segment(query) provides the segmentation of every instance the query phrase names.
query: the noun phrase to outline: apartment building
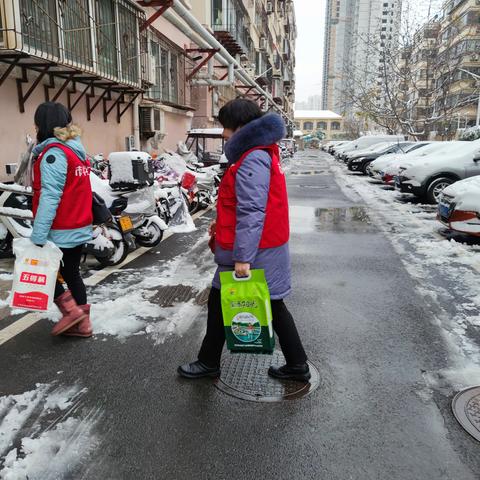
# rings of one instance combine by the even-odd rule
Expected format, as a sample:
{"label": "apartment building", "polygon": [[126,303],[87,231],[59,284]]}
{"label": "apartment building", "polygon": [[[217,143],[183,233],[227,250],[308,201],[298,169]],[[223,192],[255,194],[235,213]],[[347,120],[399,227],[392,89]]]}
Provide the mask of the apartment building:
{"label": "apartment building", "polygon": [[[294,72],[295,66],[295,56],[296,26],[293,0],[212,0],[192,2],[192,11],[202,24],[212,31],[217,39],[252,77],[269,93],[276,105],[280,106],[288,118],[293,118],[293,111],[295,80]],[[239,91],[249,98],[258,99],[258,94],[253,92],[248,86],[235,84],[229,87],[214,91],[196,86],[194,97],[203,99],[204,109],[194,116],[195,127],[207,127],[215,124],[215,117],[224,101],[237,96]],[[213,67],[213,78],[220,81],[226,76],[220,65],[216,64]],[[266,102],[261,102],[266,109],[272,107]]]}
{"label": "apartment building", "polygon": [[213,126],[219,108],[229,99],[245,94],[267,109],[275,109],[293,121],[295,19],[292,1],[234,0],[156,0],[150,1],[112,0],[0,0],[0,101],[1,107],[0,138],[3,156],[0,160],[0,182],[13,179],[14,166],[24,149],[27,136],[35,137],[33,115],[37,105],[46,100],[62,102],[70,108],[75,122],[82,128],[86,150],[92,154],[136,148],[156,154],[175,147],[192,125]]}
{"label": "apartment building", "polygon": [[417,132],[420,139],[452,138],[465,128],[476,125],[478,109],[478,97],[480,93],[480,57],[478,53],[480,46],[480,4],[475,0],[452,0],[445,3],[440,13],[421,27],[415,34],[407,47],[402,50],[401,57],[402,67],[405,71],[405,75],[395,87],[403,92],[405,103],[409,107],[402,116],[411,126],[412,131]]}
{"label": "apartment building", "polygon": [[382,50],[389,47],[396,39],[399,33],[401,20],[402,0],[327,0],[324,60],[323,87],[323,108],[338,112],[347,113],[352,107],[348,94],[360,94],[367,91],[377,83],[383,66],[383,59]]}
{"label": "apartment building", "polygon": [[441,89],[443,93],[432,106],[433,113],[444,117],[435,130],[436,135],[446,134],[468,127],[476,125],[479,106],[477,99],[480,93],[480,4],[477,0],[451,0],[446,2],[439,17],[440,27],[437,41],[438,45],[437,67],[434,74],[437,89]]}

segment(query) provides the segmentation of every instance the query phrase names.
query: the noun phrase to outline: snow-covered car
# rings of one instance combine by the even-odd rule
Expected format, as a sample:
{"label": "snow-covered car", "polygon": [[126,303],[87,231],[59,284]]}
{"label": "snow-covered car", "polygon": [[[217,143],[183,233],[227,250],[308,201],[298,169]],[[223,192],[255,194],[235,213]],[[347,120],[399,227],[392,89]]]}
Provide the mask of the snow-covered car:
{"label": "snow-covered car", "polygon": [[401,164],[395,177],[395,188],[404,193],[411,193],[418,197],[423,198],[430,203],[438,203],[442,191],[448,186],[462,179],[480,174],[480,140],[468,142],[464,141],[454,142],[440,151],[432,153],[416,161],[408,160]]}
{"label": "snow-covered car", "polygon": [[405,140],[403,136],[391,135],[370,135],[361,137],[356,140],[347,143],[336,150],[335,157],[339,159],[343,159],[345,155],[349,152],[356,150],[361,150],[379,143],[401,141]]}
{"label": "snow-covered car", "polygon": [[367,172],[370,176],[387,184],[393,185],[394,181],[394,177],[398,172],[398,168],[405,160],[409,160],[415,157],[427,156],[430,153],[441,149],[441,145],[448,142],[417,142],[406,149],[405,153],[398,152],[381,156],[374,160],[367,168]]}
{"label": "snow-covered car", "polygon": [[321,148],[325,151],[329,153],[332,153],[332,151],[334,148],[338,148],[343,145],[349,142],[347,141],[331,140],[333,141],[329,141],[323,144]]}
{"label": "snow-covered car", "polygon": [[476,236],[480,236],[480,176],[475,176],[460,181],[445,188],[440,196],[438,206],[437,219],[451,230]]}
{"label": "snow-covered car", "polygon": [[379,157],[387,154],[398,153],[404,153],[408,147],[413,143],[411,142],[399,142],[397,143],[391,143],[384,145],[380,144],[377,148],[370,151],[364,154],[352,156],[348,161],[348,170],[360,172],[367,174],[367,168],[373,160]]}
{"label": "snow-covered car", "polygon": [[337,152],[336,151],[351,141],[343,141],[329,145],[327,152],[333,155]]}
{"label": "snow-covered car", "polygon": [[385,148],[394,144],[396,142],[381,142],[367,147],[360,150],[356,150],[347,152],[343,155],[343,160],[347,163],[350,159],[357,158],[367,155],[378,150],[381,150]]}

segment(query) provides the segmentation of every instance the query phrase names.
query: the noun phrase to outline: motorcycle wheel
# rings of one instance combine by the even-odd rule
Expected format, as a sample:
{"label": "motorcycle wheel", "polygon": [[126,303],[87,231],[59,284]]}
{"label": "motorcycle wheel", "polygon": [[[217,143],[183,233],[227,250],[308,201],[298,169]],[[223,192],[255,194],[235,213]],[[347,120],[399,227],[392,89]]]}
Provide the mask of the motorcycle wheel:
{"label": "motorcycle wheel", "polygon": [[200,206],[199,197],[198,193],[197,193],[191,203],[188,204],[188,208],[190,215],[192,215],[196,213],[200,210]]}
{"label": "motorcycle wheel", "polygon": [[120,240],[110,239],[115,248],[113,254],[108,257],[99,257],[95,256],[96,260],[104,267],[109,266],[114,266],[119,264],[123,262],[126,258],[129,252],[129,248],[128,244],[124,238]]}
{"label": "motorcycle wheel", "polygon": [[156,223],[152,222],[150,225],[142,227],[148,230],[151,235],[152,236],[148,239],[144,237],[138,236],[135,238],[138,245],[145,247],[154,247],[158,245],[161,241],[163,237],[163,232],[160,228]]}

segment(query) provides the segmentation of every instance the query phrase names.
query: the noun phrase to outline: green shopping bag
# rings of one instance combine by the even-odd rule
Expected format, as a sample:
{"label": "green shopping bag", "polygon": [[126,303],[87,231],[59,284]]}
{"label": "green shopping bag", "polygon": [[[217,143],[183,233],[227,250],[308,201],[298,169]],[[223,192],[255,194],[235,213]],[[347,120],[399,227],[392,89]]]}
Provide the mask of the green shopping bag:
{"label": "green shopping bag", "polygon": [[272,353],[274,348],[274,340],[270,296],[264,270],[251,270],[249,277],[239,278],[231,271],[220,273],[221,291],[221,301],[227,347],[232,352],[259,353]]}

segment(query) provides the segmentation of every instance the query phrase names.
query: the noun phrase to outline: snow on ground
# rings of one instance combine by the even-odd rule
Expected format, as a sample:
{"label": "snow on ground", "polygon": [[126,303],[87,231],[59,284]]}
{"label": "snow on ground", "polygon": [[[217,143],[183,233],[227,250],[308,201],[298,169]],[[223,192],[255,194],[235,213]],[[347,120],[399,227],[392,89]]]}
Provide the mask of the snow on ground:
{"label": "snow on ground", "polygon": [[480,320],[480,248],[476,246],[468,246],[442,237],[438,232],[443,226],[436,220],[436,210],[435,206],[416,204],[414,198],[386,188],[369,178],[348,172],[345,167],[328,155],[324,156],[337,182],[345,194],[354,201],[358,201],[359,197],[371,208],[371,218],[390,240],[410,275],[418,281],[417,291],[423,296],[427,304],[435,315],[450,349],[454,366],[451,370],[426,375],[426,379],[432,386],[461,388],[468,385],[480,383],[480,348],[478,344]]}
{"label": "snow on ground", "polygon": [[[209,286],[215,269],[212,255],[208,249],[207,242],[208,236],[205,234],[186,252],[173,258],[164,264],[158,262],[151,266],[141,269],[122,269],[114,281],[92,287],[88,290],[89,300],[92,304],[91,317],[94,333],[115,336],[121,339],[137,334],[149,334],[156,343],[161,343],[171,334],[183,335],[201,311],[202,307],[191,302],[179,303],[172,307],[165,308],[155,304],[153,298],[160,287],[178,285],[192,286],[199,293]],[[52,320],[58,320],[58,314],[48,316]]]}
{"label": "snow on ground", "polygon": [[96,447],[96,440],[93,429],[100,415],[100,410],[91,410],[85,413],[81,407],[82,397],[87,391],[78,385],[64,387],[46,384],[37,384],[35,389],[21,394],[0,397],[0,480],[53,480],[68,478],[79,462],[87,460],[89,453]]}

